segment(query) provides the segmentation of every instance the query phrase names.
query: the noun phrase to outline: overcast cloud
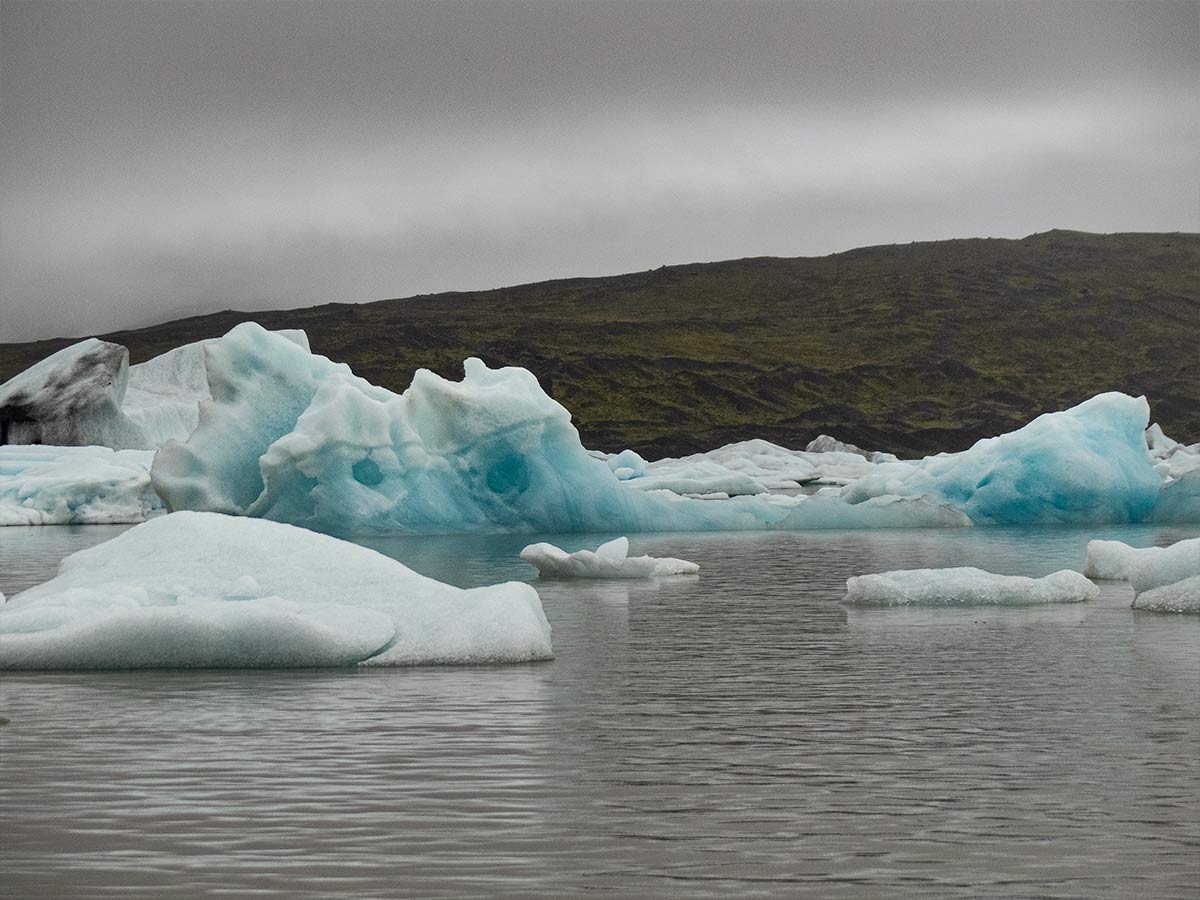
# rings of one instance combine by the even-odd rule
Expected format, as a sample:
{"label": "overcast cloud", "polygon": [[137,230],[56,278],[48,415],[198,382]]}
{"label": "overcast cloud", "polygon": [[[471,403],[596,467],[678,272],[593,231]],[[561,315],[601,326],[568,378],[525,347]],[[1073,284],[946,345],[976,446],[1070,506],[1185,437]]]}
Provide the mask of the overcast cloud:
{"label": "overcast cloud", "polygon": [[1200,3],[727,4],[664,3],[19,3],[0,4],[0,341],[106,331],[203,311],[350,302],[754,255],[815,255],[871,244],[970,236],[1017,236],[1058,226],[1096,231],[1200,229]]}

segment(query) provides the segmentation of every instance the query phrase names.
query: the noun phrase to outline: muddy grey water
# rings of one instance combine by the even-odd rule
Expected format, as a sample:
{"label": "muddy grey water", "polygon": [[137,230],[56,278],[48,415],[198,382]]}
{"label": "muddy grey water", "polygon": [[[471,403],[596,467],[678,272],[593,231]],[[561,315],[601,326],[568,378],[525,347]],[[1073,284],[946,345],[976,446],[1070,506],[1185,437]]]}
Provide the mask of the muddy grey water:
{"label": "muddy grey water", "polygon": [[[634,536],[633,549],[699,561],[701,577],[651,583],[538,582],[558,655],[553,662],[520,666],[381,670],[5,674],[0,684],[0,814],[0,892],[20,898],[324,898],[601,896],[1195,898],[1200,890],[1200,618],[1133,612],[1127,585],[1108,585],[1097,602],[1037,609],[849,610],[838,604],[846,576],[889,568],[970,564],[1006,573],[1037,575],[1081,563],[1089,536],[1164,544],[1200,530],[1129,528]],[[516,556],[526,537],[371,541],[424,573],[465,586],[534,575]],[[0,590],[10,593],[50,576],[62,555],[117,533],[109,528],[0,529]],[[600,538],[563,538],[572,549]]]}

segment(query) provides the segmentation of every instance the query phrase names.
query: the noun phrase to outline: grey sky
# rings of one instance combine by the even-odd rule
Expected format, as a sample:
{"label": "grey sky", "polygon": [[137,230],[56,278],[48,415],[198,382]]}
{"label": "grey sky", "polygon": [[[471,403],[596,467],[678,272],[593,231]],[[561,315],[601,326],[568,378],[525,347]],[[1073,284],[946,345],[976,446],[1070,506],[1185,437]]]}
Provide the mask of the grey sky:
{"label": "grey sky", "polygon": [[1093,230],[1200,230],[1200,3],[568,3],[13,3],[0,5],[0,341],[104,331],[205,311],[367,300],[753,255],[813,255],[869,244],[968,236],[1016,236],[1053,227]]}

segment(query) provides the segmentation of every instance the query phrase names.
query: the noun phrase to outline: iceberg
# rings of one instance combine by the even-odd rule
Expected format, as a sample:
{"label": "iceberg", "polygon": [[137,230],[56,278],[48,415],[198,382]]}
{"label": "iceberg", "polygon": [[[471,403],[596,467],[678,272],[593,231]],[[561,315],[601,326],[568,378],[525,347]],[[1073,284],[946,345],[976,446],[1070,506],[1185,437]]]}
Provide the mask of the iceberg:
{"label": "iceberg", "polygon": [[845,603],[860,606],[956,606],[1035,605],[1049,603],[1071,603],[1093,600],[1099,595],[1099,589],[1080,573],[1070,570],[1062,570],[1040,578],[1000,575],[969,567],[903,570],[852,577],[847,582]]}
{"label": "iceberg", "polygon": [[436,582],[375,551],[289,525],[209,513],[181,512],[152,519],[106,542],[71,555],[61,564],[56,578],[9,598],[0,609],[0,669],[118,669],[200,667],[272,667],[520,662],[551,658],[550,630],[535,590],[520,582],[466,590]]}
{"label": "iceberg", "polygon": [[[683,495],[702,495],[720,492],[732,495],[752,495],[777,491],[794,491],[807,484],[845,485],[873,471],[878,463],[898,461],[890,454],[841,449],[848,446],[835,441],[817,439],[804,451],[792,450],[761,439],[753,439],[729,444],[716,449],[679,458],[669,458],[645,462],[624,476],[631,486],[644,490],[668,490]],[[610,465],[620,465],[615,457],[610,459]]]}
{"label": "iceberg", "polygon": [[1144,434],[1150,411],[1145,399],[1112,392],[1100,394],[1068,410],[1041,415],[1017,431],[980,441],[964,452],[931,456],[917,462],[883,463],[873,472],[844,488],[841,497],[854,504],[880,495],[926,496],[964,511],[975,524],[1019,524],[1126,523],[1146,521],[1154,512],[1163,483],[1148,455]]}
{"label": "iceberg", "polygon": [[1136,551],[1128,570],[1127,578],[1137,594],[1186,579],[1200,574],[1200,537],[1177,542],[1166,548],[1155,547]]}
{"label": "iceberg", "polygon": [[[181,346],[141,364],[130,366],[127,348],[117,344],[92,338],[69,345],[0,385],[0,445],[104,446],[114,449],[155,449],[169,439],[184,439],[197,424],[199,403],[209,397],[205,359],[206,348],[214,342],[207,340]],[[308,350],[307,334],[299,330],[285,330],[276,333]]]}
{"label": "iceberg", "polygon": [[121,411],[121,405],[126,389],[129,371],[127,350],[122,346],[92,338],[64,348],[0,385],[0,444],[98,445],[119,449],[145,449],[141,429]]}
{"label": "iceberg", "polygon": [[131,450],[116,451],[106,447],[82,446],[0,445],[0,526],[138,523],[162,508],[162,503],[151,487],[150,474],[153,451]]}
{"label": "iceberg", "polygon": [[843,528],[970,525],[963,513],[923,497],[882,497],[853,506],[833,497],[747,496],[718,502],[685,498],[665,490],[636,491],[615,470],[636,471],[636,459],[614,466],[584,450],[568,411],[545,394],[530,371],[512,366],[493,370],[477,359],[465,360],[463,381],[452,382],[420,369],[403,395],[372,385],[348,369],[247,322],[206,348],[206,361],[211,398],[201,403],[199,424],[186,441],[167,441],[156,455],[151,472],[154,488],[170,510],[194,509],[265,518],[335,534],[481,532],[614,532],[732,530],[775,528]]}
{"label": "iceberg", "polygon": [[1200,575],[1195,575],[1185,579],[1160,586],[1136,595],[1132,605],[1133,609],[1159,612],[1188,613],[1200,613]]}
{"label": "iceberg", "polygon": [[628,557],[629,545],[628,537],[620,537],[599,546],[596,551],[580,550],[570,554],[550,543],[538,543],[527,546],[520,553],[521,558],[537,568],[540,575],[549,577],[614,579],[643,578],[697,574],[699,565],[685,560],[670,558],[656,558],[646,555],[635,557]]}
{"label": "iceberg", "polygon": [[1087,545],[1087,556],[1084,574],[1088,578],[1100,580],[1127,580],[1132,566],[1138,555],[1145,552],[1118,541],[1092,540]]}

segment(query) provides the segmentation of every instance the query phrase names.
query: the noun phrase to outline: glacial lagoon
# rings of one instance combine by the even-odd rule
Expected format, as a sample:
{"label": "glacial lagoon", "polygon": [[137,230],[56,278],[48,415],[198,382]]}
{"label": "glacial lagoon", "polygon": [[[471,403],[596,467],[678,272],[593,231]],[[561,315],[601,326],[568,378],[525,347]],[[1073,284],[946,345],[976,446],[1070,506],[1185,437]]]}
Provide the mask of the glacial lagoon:
{"label": "glacial lagoon", "polygon": [[[1157,546],[1200,535],[1200,525],[632,535],[633,551],[697,561],[701,576],[642,582],[536,581],[558,653],[552,662],[508,666],[266,671],[4,673],[0,683],[0,811],[0,896],[73,898],[268,897],[288,898],[605,896],[1193,898],[1200,879],[1200,618],[1132,611],[1129,585],[1105,582],[1095,602],[1027,608],[855,609],[838,604],[848,576],[892,569],[965,565],[1036,577],[1064,567],[1082,568],[1089,538]],[[536,575],[517,553],[535,539],[571,551],[613,535],[512,535],[380,538],[360,541],[432,577],[463,587]],[[0,590],[10,595],[50,577],[63,556],[119,534],[124,525],[0,529]]]}

